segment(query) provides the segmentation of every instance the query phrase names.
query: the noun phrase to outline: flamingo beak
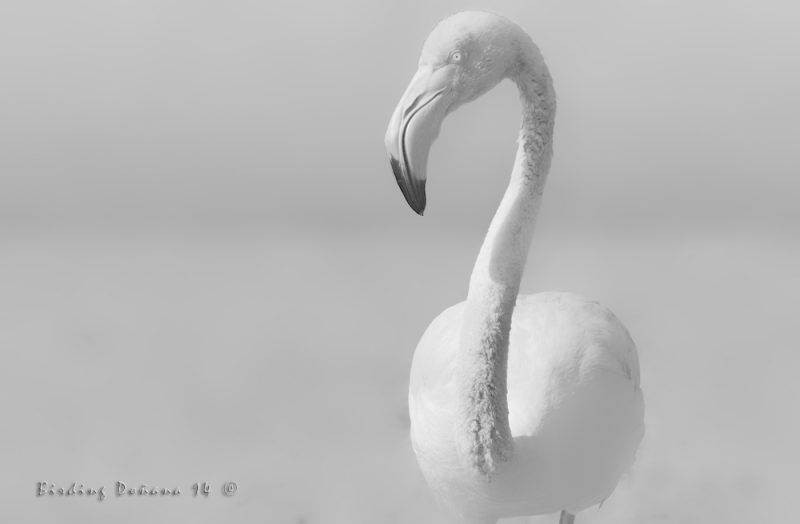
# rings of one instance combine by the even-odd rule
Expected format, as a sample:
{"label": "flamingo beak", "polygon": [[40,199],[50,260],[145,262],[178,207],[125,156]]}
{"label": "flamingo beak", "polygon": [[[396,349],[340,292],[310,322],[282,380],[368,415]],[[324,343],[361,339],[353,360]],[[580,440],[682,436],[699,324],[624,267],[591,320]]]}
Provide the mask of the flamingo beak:
{"label": "flamingo beak", "polygon": [[430,68],[420,68],[415,75],[392,115],[385,137],[385,143],[396,180],[409,206],[419,215],[423,215],[426,204],[426,195],[425,190],[427,162],[431,146],[438,135],[447,110],[446,96],[447,76],[443,70],[434,70]]}

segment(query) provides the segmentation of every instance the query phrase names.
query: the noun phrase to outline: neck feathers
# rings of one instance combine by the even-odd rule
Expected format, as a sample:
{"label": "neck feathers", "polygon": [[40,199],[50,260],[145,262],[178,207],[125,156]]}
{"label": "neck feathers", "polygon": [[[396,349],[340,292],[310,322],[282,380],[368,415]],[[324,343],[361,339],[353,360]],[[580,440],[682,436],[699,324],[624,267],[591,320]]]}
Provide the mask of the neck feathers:
{"label": "neck feathers", "polygon": [[556,99],[549,71],[538,49],[534,45],[527,60],[523,61],[514,74],[513,78],[518,87],[523,111],[523,119],[519,137],[519,147],[512,177],[522,177],[528,179],[537,194],[541,196],[550,167],[556,106]]}
{"label": "neck feathers", "polygon": [[458,430],[459,446],[478,472],[489,477],[501,463],[509,459],[513,451],[513,444],[508,418],[507,391],[507,363],[511,319],[552,154],[552,139],[555,108],[555,98],[549,73],[535,45],[511,76],[518,86],[523,110],[523,118],[516,158],[509,185],[489,228],[472,273],[460,340],[460,392],[459,421],[462,426]]}

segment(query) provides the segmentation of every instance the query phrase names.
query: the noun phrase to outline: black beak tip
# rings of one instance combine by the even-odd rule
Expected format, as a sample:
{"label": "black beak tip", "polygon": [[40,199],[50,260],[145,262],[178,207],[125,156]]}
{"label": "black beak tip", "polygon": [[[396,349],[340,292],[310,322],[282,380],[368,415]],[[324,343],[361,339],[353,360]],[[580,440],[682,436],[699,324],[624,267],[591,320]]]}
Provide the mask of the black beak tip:
{"label": "black beak tip", "polygon": [[390,162],[396,181],[408,204],[416,214],[423,216],[426,205],[425,184],[425,180],[418,182],[413,180],[405,175],[404,171],[401,164],[394,156],[390,156]]}
{"label": "black beak tip", "polygon": [[415,203],[411,206],[415,213],[416,213],[420,216],[424,215],[426,204],[426,197],[424,187],[424,182],[423,182],[421,190],[417,192],[419,196],[415,199]]}

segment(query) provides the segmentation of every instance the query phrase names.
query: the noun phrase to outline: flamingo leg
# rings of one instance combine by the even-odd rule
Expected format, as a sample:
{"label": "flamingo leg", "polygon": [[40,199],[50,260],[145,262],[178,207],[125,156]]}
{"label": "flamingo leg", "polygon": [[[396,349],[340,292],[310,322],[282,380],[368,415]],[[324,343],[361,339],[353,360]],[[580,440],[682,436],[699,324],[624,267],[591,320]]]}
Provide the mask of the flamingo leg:
{"label": "flamingo leg", "polygon": [[571,514],[565,510],[563,511],[562,511],[560,515],[559,524],[573,524],[575,519],[575,515]]}

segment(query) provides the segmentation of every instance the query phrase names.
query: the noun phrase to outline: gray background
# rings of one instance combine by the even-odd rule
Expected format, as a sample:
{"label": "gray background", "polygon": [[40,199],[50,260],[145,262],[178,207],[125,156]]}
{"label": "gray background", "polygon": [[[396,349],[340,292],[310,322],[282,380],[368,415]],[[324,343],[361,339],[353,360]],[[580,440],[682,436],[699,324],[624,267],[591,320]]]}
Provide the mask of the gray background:
{"label": "gray background", "polygon": [[[1,468],[0,520],[10,522],[440,522],[409,449],[405,398],[410,358],[419,335],[440,310],[463,299],[473,259],[510,171],[519,119],[516,95],[509,82],[448,118],[430,157],[427,214],[422,220],[408,209],[395,185],[382,145],[388,117],[411,76],[424,38],[439,18],[477,4],[461,2],[370,2],[40,1],[0,2],[0,349]],[[559,98],[554,164],[523,287],[527,291],[572,290],[604,301],[626,322],[640,347],[648,429],[636,467],[602,508],[582,513],[578,522],[756,522],[788,518],[798,489],[798,345],[795,326],[800,279],[800,162],[798,158],[800,11],[793,2],[495,2],[481,6],[506,14],[530,31],[550,65]],[[180,499],[36,499],[36,481],[112,487],[115,481],[183,489]],[[213,488],[208,500],[192,500],[190,485],[205,479]],[[216,490],[225,479],[239,482],[237,496],[223,499]]]}

